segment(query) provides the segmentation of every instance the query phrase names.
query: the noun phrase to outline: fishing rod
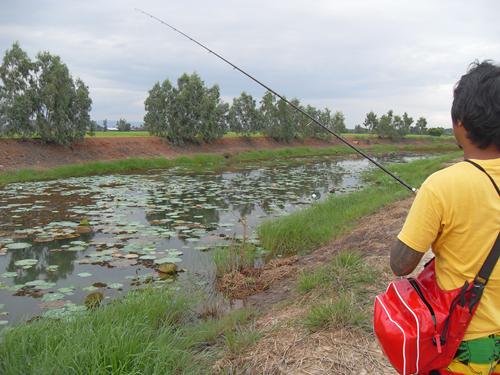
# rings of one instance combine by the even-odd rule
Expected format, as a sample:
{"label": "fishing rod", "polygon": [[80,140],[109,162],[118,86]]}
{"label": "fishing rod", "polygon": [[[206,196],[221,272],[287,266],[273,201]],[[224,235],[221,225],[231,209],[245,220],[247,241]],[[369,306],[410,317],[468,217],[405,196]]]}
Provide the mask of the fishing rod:
{"label": "fishing rod", "polygon": [[308,118],[313,122],[335,137],[349,147],[364,157],[412,192],[416,192],[417,190],[405,182],[363,151],[352,144],[340,135],[331,130],[311,115],[299,107],[288,100],[282,95],[277,92],[225,58],[216,52],[212,50],[203,44],[182,31],[169,24],[163,20],[145,11],[135,7],[135,10],[147,16],[169,28],[193,42],[205,50],[214,55],[229,65],[233,68],[249,78],[283,101],[297,111]]}

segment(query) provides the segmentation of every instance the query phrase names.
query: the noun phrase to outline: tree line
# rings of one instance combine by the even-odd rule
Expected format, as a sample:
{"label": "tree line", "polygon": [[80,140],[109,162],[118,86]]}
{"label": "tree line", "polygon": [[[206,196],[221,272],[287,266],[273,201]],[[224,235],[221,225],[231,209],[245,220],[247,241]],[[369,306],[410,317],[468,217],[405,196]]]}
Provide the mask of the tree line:
{"label": "tree line", "polygon": [[445,129],[441,127],[427,128],[428,123],[425,117],[419,117],[416,122],[405,112],[402,116],[394,114],[393,110],[389,110],[386,114],[384,114],[379,117],[372,111],[366,114],[365,120],[362,125],[356,125],[354,132],[357,133],[371,133],[383,138],[397,139],[405,136],[409,134],[423,135],[440,136],[446,133]]}
{"label": "tree line", "polygon": [[[234,98],[231,105],[221,101],[219,87],[215,85],[208,88],[197,73],[190,74],[183,74],[174,86],[168,79],[161,82],[157,82],[150,91],[145,103],[145,109],[144,126],[151,134],[166,138],[173,143],[177,144],[190,143],[200,141],[210,142],[220,138],[229,131],[246,137],[258,132],[280,141],[289,142],[294,139],[306,137],[329,138],[329,133],[310,123],[309,119],[292,108],[284,101],[267,92],[258,103],[250,94],[242,92],[239,97]],[[328,109],[320,110],[309,105],[304,107],[298,99],[292,99],[291,102],[322,122],[328,128],[337,132],[346,132],[345,116],[340,112],[333,113]]]}

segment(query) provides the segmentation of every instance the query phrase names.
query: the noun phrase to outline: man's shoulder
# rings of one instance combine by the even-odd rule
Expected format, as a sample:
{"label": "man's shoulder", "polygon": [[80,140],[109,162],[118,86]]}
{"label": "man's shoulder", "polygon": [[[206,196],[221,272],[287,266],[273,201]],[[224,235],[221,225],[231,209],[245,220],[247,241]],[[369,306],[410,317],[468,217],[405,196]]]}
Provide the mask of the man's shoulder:
{"label": "man's shoulder", "polygon": [[435,192],[439,191],[452,189],[455,187],[462,186],[470,183],[470,170],[466,162],[459,162],[447,167],[442,169],[430,175],[425,181],[423,185],[427,188]]}

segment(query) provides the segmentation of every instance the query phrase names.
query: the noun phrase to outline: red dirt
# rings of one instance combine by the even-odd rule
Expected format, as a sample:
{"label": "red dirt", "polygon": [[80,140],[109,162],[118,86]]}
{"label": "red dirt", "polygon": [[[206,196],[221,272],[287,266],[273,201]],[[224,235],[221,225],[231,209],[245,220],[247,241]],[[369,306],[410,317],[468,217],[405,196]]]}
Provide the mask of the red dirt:
{"label": "red dirt", "polygon": [[[44,169],[69,164],[75,164],[101,160],[115,160],[133,157],[159,157],[174,158],[179,156],[200,153],[227,153],[231,154],[249,150],[277,149],[281,148],[302,146],[313,147],[327,147],[340,143],[336,141],[329,142],[313,139],[288,143],[279,143],[268,137],[240,138],[238,137],[221,139],[210,144],[189,145],[180,147],[171,145],[159,137],[99,137],[97,138],[87,138],[82,142],[69,146],[63,146],[51,144],[45,144],[36,140],[30,140],[26,141],[10,139],[0,139],[0,171],[14,170],[21,168],[27,168]],[[388,142],[376,139],[358,141],[353,139],[352,142],[362,147],[367,144]],[[404,143],[419,143],[419,140],[407,139]]]}

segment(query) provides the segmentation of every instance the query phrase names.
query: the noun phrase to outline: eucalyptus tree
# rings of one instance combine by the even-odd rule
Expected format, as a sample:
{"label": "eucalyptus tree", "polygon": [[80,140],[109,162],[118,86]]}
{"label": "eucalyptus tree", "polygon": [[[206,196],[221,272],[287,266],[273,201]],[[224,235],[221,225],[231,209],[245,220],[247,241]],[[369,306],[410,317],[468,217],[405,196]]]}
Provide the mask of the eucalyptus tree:
{"label": "eucalyptus tree", "polygon": [[258,111],[256,103],[252,96],[244,92],[242,92],[239,97],[233,99],[233,102],[229,110],[228,115],[229,130],[239,133],[245,136],[249,136],[254,132],[261,130],[259,111]]}
{"label": "eucalyptus tree", "polygon": [[417,121],[415,125],[416,134],[421,134],[419,135],[427,134],[427,121],[424,117],[420,117]]}
{"label": "eucalyptus tree", "polygon": [[145,103],[146,113],[144,119],[145,126],[151,134],[167,138],[171,142],[175,144],[181,144],[197,142],[201,139],[207,142],[211,142],[223,136],[227,129],[227,117],[228,105],[221,102],[219,89],[217,85],[207,88],[197,73],[185,74],[178,78],[176,88],[166,79],[162,84],[156,83],[150,91]]}
{"label": "eucalyptus tree", "polygon": [[204,88],[204,92],[203,99],[200,104],[201,121],[199,131],[199,135],[204,142],[212,142],[223,137],[227,130],[227,114],[229,111],[229,106],[227,103],[223,103],[220,98],[220,91],[218,85],[215,85],[209,88]]}
{"label": "eucalyptus tree", "polygon": [[173,109],[174,105],[173,98],[173,87],[169,80],[165,80],[160,84],[158,81],[149,92],[149,94],[145,102],[145,107],[146,113],[144,119],[144,127],[153,135],[169,139],[173,137]]}
{"label": "eucalyptus tree", "polygon": [[34,65],[16,41],[11,49],[6,52],[3,58],[3,62],[0,68],[0,133],[7,136],[12,136],[16,135],[22,138],[30,138],[35,132],[35,128],[33,122],[34,103],[35,91],[33,86],[34,74]]}
{"label": "eucalyptus tree", "polygon": [[43,141],[64,144],[68,144],[83,138],[90,127],[90,111],[92,103],[87,86],[78,78],[75,82],[71,76],[67,67],[58,56],[54,56],[47,52],[38,53],[36,64],[36,78],[34,84],[36,93],[34,97],[35,101],[34,121],[36,132]]}
{"label": "eucalyptus tree", "polygon": [[[303,137],[307,137],[322,138],[328,134],[325,130],[313,124],[311,120],[304,115],[299,129],[297,130]],[[304,109],[304,111],[314,118],[320,120],[321,111],[313,106],[307,105]]]}
{"label": "eucalyptus tree", "polygon": [[119,131],[130,131],[131,129],[131,124],[124,119],[125,118],[120,118],[116,123],[116,129]]}
{"label": "eucalyptus tree", "polygon": [[[290,142],[298,135],[298,131],[304,121],[305,116],[294,109],[281,99],[277,100],[270,92],[266,92],[261,101],[260,109],[261,120],[264,125],[264,129],[263,130],[265,134],[280,142]],[[301,106],[298,99],[293,99],[289,101],[297,107]]]}
{"label": "eucalyptus tree", "polygon": [[396,128],[396,122],[399,126],[399,123],[403,121],[400,116],[395,116],[393,110],[389,110],[387,113],[381,116],[375,129],[375,133],[381,138],[385,138],[394,139],[398,138],[398,132]]}
{"label": "eucalyptus tree", "polygon": [[347,132],[347,128],[345,122],[345,118],[344,114],[340,111],[336,111],[333,116],[332,121],[332,130],[337,133],[343,133]]}
{"label": "eucalyptus tree", "polygon": [[375,133],[379,123],[379,120],[376,114],[372,111],[370,111],[370,112],[366,114],[366,117],[363,123],[363,126],[368,129],[369,132],[374,133]]}
{"label": "eucalyptus tree", "polygon": [[60,57],[52,55],[48,52],[42,52],[38,54],[36,59],[33,63],[20,47],[18,43],[14,43],[11,49],[6,52],[0,70],[0,132],[10,136],[15,135],[25,138],[39,136],[42,141],[63,144],[69,144],[84,137],[91,124],[90,111],[92,103],[87,86],[79,79],[73,80],[66,65],[61,61]]}

